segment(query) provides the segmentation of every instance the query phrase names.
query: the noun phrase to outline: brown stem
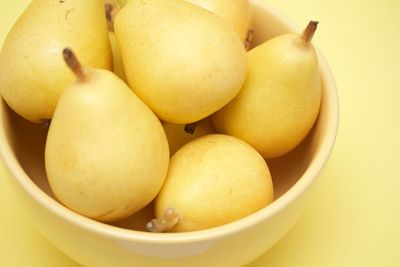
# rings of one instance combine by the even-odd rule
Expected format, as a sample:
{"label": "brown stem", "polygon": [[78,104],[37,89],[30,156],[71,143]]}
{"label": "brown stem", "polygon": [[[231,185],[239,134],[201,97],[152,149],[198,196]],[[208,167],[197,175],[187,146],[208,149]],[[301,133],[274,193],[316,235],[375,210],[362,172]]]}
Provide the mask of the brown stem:
{"label": "brown stem", "polygon": [[114,32],[114,22],[113,13],[114,7],[110,3],[106,3],[104,7],[105,7],[105,11],[107,23],[108,29],[109,31]]}
{"label": "brown stem", "polygon": [[167,208],[161,218],[151,220],[146,226],[146,229],[150,232],[160,233],[165,232],[170,230],[179,223],[179,214],[172,208]]}
{"label": "brown stem", "polygon": [[65,48],[63,51],[63,56],[64,60],[68,66],[71,70],[76,76],[79,82],[83,82],[86,80],[87,76],[79,61],[73,51],[69,48]]}
{"label": "brown stem", "polygon": [[316,31],[318,23],[320,23],[317,21],[310,21],[308,25],[301,35],[301,39],[303,40],[305,45],[309,45],[310,44],[313,37]]}
{"label": "brown stem", "polygon": [[110,32],[114,32],[114,21],[116,16],[120,9],[120,4],[118,1],[114,0],[105,0],[104,6],[107,23],[108,28]]}
{"label": "brown stem", "polygon": [[184,128],[184,130],[186,133],[191,134],[193,135],[196,129],[197,123],[197,122],[194,123],[186,124]]}

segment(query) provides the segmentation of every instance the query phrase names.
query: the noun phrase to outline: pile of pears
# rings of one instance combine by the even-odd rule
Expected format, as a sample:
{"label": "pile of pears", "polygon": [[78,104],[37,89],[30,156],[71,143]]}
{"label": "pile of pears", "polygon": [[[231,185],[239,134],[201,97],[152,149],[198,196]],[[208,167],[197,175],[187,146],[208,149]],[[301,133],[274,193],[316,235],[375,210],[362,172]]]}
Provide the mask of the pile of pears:
{"label": "pile of pears", "polygon": [[91,0],[33,0],[17,21],[7,36],[0,54],[0,93],[5,102],[24,119],[48,126],[44,158],[48,181],[55,196],[63,205],[80,214],[101,222],[113,222],[129,217],[150,204],[154,204],[154,219],[146,223],[147,230],[153,232],[183,232],[205,229],[229,223],[258,211],[272,202],[274,198],[273,183],[266,159],[279,157],[294,149],[310,131],[318,116],[321,98],[321,85],[317,54],[311,42],[318,23],[312,20],[302,33],[290,33],[273,38],[251,49],[251,7],[248,0]]}

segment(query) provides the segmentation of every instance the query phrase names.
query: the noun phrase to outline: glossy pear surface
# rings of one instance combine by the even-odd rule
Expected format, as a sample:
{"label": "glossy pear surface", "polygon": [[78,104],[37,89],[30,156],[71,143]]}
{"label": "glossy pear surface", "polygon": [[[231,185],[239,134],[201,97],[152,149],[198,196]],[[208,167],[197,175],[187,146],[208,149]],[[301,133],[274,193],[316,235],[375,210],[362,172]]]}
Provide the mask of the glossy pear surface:
{"label": "glossy pear surface", "polygon": [[112,59],[104,11],[103,0],[91,1],[71,0],[63,1],[33,0],[17,21],[9,33],[4,43],[0,56],[0,91],[3,98],[12,109],[24,118],[37,123],[52,117],[56,104],[61,93],[74,79],[73,75],[68,69],[60,56],[63,48],[67,46],[72,47],[80,56],[82,63],[89,66],[108,69],[112,68]]}
{"label": "glossy pear surface", "polygon": [[191,123],[202,119],[219,109],[231,100],[239,91],[243,84],[246,71],[246,54],[243,44],[231,26],[224,22],[214,14],[202,8],[182,0],[130,0],[118,13],[115,20],[115,31],[129,85],[146,104],[164,121],[180,124]]}
{"label": "glossy pear surface", "polygon": [[236,1],[228,0],[185,0],[202,7],[212,12],[224,20],[232,26],[235,30],[243,42],[246,40],[247,35],[249,28],[251,20],[251,8],[249,0],[234,0]]}
{"label": "glossy pear surface", "polygon": [[222,109],[212,116],[213,123],[217,131],[237,137],[247,142],[255,148],[266,158],[274,158],[287,153],[299,144],[309,132],[317,118],[319,112],[321,95],[321,86],[317,55],[315,50],[311,44],[305,44],[298,34],[287,34],[270,40],[248,52],[248,72],[245,84],[238,96]]}
{"label": "glossy pear surface", "polygon": [[237,220],[255,212],[264,207],[273,201],[273,185],[267,164],[259,153],[246,143],[236,138],[225,135],[214,134],[201,137],[190,142],[177,151],[171,159],[170,165],[166,181],[155,203],[155,213],[158,218],[162,217],[166,209],[173,208],[179,215],[180,221],[171,231],[180,232],[200,230],[225,224]]}
{"label": "glossy pear surface", "polygon": [[147,205],[158,193],[164,181],[167,171],[169,160],[168,143],[161,124],[152,111],[113,73],[103,70],[87,69],[87,80],[83,82],[78,81],[64,91],[57,106],[48,134],[45,152],[45,160],[46,170],[51,188],[61,203],[82,215],[101,221],[113,221],[127,217]]}

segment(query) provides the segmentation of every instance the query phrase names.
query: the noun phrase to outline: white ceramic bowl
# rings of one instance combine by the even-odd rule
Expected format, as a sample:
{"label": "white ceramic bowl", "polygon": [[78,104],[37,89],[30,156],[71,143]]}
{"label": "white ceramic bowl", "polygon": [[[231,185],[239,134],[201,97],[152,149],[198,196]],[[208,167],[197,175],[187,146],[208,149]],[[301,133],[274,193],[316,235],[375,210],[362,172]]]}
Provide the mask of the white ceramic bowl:
{"label": "white ceramic bowl", "polygon": [[[86,266],[101,267],[161,266],[166,267],[242,266],[256,258],[276,243],[293,225],[301,214],[306,204],[310,189],[327,161],[335,140],[338,124],[338,99],[334,80],[327,63],[319,52],[320,67],[322,75],[323,88],[322,105],[318,120],[312,131],[300,146],[286,156],[268,161],[274,181],[277,198],[272,204],[256,213],[235,222],[211,229],[196,232],[172,234],[156,234],[139,231],[151,216],[151,207],[130,218],[111,225],[100,223],[84,217],[73,212],[57,202],[49,189],[45,173],[43,156],[46,132],[41,126],[27,122],[10,110],[3,100],[0,104],[0,143],[1,155],[10,173],[10,181],[33,221],[44,235],[60,249],[78,262]],[[261,0],[251,0],[254,10],[255,45],[260,43],[274,36],[288,32],[300,32],[300,28],[279,12]]]}

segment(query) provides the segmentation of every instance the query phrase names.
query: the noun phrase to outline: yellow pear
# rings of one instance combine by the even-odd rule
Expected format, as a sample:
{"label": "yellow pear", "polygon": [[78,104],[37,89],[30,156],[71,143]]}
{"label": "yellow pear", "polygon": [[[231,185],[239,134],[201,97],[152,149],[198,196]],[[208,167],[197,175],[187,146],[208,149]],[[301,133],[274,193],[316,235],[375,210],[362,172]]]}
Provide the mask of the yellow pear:
{"label": "yellow pear", "polygon": [[115,33],[113,32],[109,32],[109,36],[111,47],[112,52],[113,56],[113,72],[125,82],[127,83],[127,80],[123,64],[119,49],[116,40]]}
{"label": "yellow pear", "polygon": [[50,125],[45,150],[45,165],[48,178],[52,191],[61,203],[73,210],[88,217],[101,221],[113,221],[127,217],[145,206],[153,200],[159,191],[165,179],[169,162],[169,154],[167,140],[161,124],[155,115],[130,89],[126,84],[113,73],[109,71],[82,67],[70,49],[64,49],[64,55],[65,61],[77,77],[77,81],[67,88],[61,96]]}
{"label": "yellow pear", "polygon": [[160,232],[164,231],[181,232],[200,230],[229,223],[256,212],[273,201],[273,184],[267,164],[259,153],[248,144],[234,137],[217,134],[204,136],[190,142],[177,151],[171,159],[167,177],[165,183],[155,201],[155,214],[157,218],[148,223],[147,227],[148,231]]}
{"label": "yellow pear", "polygon": [[119,11],[120,9],[120,5],[118,1],[116,0],[104,0],[107,23],[109,31],[109,36],[111,47],[112,54],[113,58],[113,72],[123,80],[127,83],[127,80],[123,64],[118,45],[116,39],[114,31],[114,20],[116,15]]}
{"label": "yellow pear", "polygon": [[212,12],[220,17],[232,26],[235,30],[243,42],[245,42],[247,37],[248,32],[251,20],[251,6],[248,0],[234,0],[236,1],[228,0],[185,0],[202,7]]}
{"label": "yellow pear", "polygon": [[171,156],[184,145],[189,142],[193,140],[202,136],[215,133],[215,131],[211,121],[209,117],[208,117],[200,121],[190,124],[183,125],[181,124],[175,124],[167,122],[162,122],[163,127],[165,131],[168,141],[170,154]]}
{"label": "yellow pear", "polygon": [[40,123],[47,119],[51,119],[59,97],[65,87],[73,81],[74,77],[65,65],[60,55],[64,47],[69,46],[81,55],[81,60],[83,64],[93,67],[111,69],[112,65],[112,58],[103,4],[102,0],[89,1],[73,0],[58,1],[40,0],[33,0],[17,21],[9,33],[4,43],[0,56],[0,93],[9,106],[17,113],[23,117],[33,122]]}
{"label": "yellow pear", "polygon": [[185,124],[198,121],[208,116],[229,102],[240,90],[244,82],[246,71],[246,52],[240,39],[232,27],[214,14],[202,8],[182,0],[130,0],[118,13],[115,20],[115,31],[129,85],[135,92],[157,115],[161,120],[179,124]]}
{"label": "yellow pear", "polygon": [[245,84],[238,96],[227,105],[212,116],[213,123],[217,131],[237,137],[247,142],[255,148],[266,158],[278,157],[288,152],[298,145],[309,132],[317,118],[319,112],[321,95],[321,83],[317,55],[311,41],[317,26],[317,22],[312,21],[302,34],[286,34],[272,39],[248,52],[248,71]]}

